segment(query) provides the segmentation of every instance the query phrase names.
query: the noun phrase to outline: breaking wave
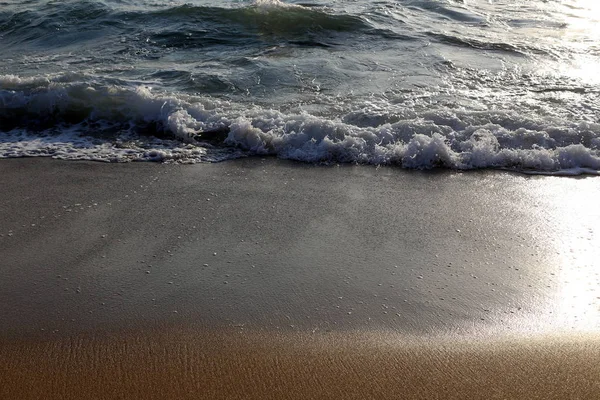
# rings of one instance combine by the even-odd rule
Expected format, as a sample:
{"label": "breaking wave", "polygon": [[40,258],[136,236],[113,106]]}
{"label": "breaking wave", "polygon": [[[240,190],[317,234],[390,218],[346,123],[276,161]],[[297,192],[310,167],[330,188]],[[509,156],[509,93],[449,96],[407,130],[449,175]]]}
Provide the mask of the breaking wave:
{"label": "breaking wave", "polygon": [[146,86],[111,86],[95,84],[91,78],[76,74],[22,78],[12,75],[0,76],[0,157],[49,156],[57,158],[113,161],[152,160],[186,162],[219,161],[243,156],[266,155],[313,163],[356,163],[397,166],[414,169],[445,168],[464,170],[484,168],[496,168],[543,173],[597,173],[600,169],[600,124],[591,122],[574,122],[556,117],[525,115],[509,111],[466,111],[440,107],[418,112],[398,105],[380,109],[372,104],[355,104],[353,110],[337,115],[316,115],[306,112],[289,112],[201,96],[156,91]]}

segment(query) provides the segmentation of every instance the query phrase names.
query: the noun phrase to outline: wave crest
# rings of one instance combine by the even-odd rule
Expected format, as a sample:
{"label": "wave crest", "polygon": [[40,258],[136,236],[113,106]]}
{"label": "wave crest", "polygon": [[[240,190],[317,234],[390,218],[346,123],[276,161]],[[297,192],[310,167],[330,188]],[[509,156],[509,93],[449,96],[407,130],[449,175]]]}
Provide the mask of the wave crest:
{"label": "wave crest", "polygon": [[[418,169],[439,167],[456,169],[501,168],[542,172],[557,172],[576,169],[583,172],[600,171],[600,124],[539,117],[506,111],[460,111],[441,108],[420,112],[408,110],[373,111],[369,108],[355,110],[345,115],[317,116],[305,112],[287,113],[255,106],[242,105],[210,98],[173,93],[155,93],[150,87],[98,86],[80,81],[82,76],[68,75],[24,78],[0,75],[0,119],[3,123],[1,128],[0,157],[33,155],[31,143],[42,137],[60,136],[65,143],[69,142],[67,132],[74,135],[69,145],[72,155],[79,157],[76,142],[82,138],[94,138],[84,146],[102,146],[106,149],[128,137],[147,150],[158,140],[166,140],[163,149],[194,149],[176,156],[147,157],[142,159],[175,159],[181,161],[213,161],[245,155],[270,155],[307,162],[343,162],[398,166]],[[57,152],[49,153],[38,148],[37,155],[53,155]]]}

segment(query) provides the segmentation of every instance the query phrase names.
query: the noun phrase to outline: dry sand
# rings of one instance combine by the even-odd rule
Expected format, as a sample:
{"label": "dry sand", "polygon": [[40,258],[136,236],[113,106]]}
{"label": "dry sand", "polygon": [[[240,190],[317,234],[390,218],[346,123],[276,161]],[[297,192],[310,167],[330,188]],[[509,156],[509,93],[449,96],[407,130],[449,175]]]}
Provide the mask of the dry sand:
{"label": "dry sand", "polygon": [[0,350],[0,399],[337,399],[597,399],[600,392],[600,341],[598,337],[574,336],[559,338],[522,338],[501,341],[490,339],[481,342],[453,340],[423,340],[385,334],[288,334],[190,331],[181,329],[127,333],[49,341],[13,342]]}
{"label": "dry sand", "polygon": [[269,159],[242,160],[213,165],[177,166],[150,164],[115,165],[35,159],[2,160],[0,196],[0,398],[419,398],[600,398],[600,276],[598,271],[600,212],[595,203],[600,193],[598,178],[573,179],[517,175],[505,172],[422,172],[354,166],[316,167]]}

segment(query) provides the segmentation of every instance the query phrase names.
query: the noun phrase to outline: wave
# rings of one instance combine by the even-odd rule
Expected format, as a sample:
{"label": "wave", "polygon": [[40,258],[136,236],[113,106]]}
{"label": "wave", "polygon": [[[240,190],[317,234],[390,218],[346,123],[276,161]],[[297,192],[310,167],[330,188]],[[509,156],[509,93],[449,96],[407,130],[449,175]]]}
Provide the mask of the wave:
{"label": "wave", "polygon": [[422,0],[414,1],[410,0],[403,4],[407,7],[424,11],[425,11],[437,16],[442,19],[456,21],[465,24],[465,23],[476,24],[484,24],[486,21],[485,17],[477,14],[472,11],[465,8],[462,2],[431,0]]}
{"label": "wave", "polygon": [[262,0],[254,2],[251,6],[232,8],[185,5],[156,11],[149,14],[154,17],[175,17],[180,21],[182,17],[197,21],[209,21],[224,24],[233,23],[263,32],[282,33],[295,33],[309,31],[353,31],[370,28],[369,24],[362,18],[356,15],[331,13],[322,8],[312,8],[296,5],[283,3],[276,0]]}
{"label": "wave", "polygon": [[76,41],[90,40],[108,35],[133,38],[140,34],[148,36],[151,42],[170,47],[220,45],[226,44],[239,45],[244,41],[257,36],[300,37],[307,34],[316,35],[335,32],[375,32],[363,17],[344,13],[338,14],[321,7],[307,7],[283,3],[277,0],[259,0],[247,6],[237,7],[218,7],[187,4],[156,9],[140,9],[136,10],[112,8],[108,3],[93,1],[54,3],[34,9],[24,9],[18,12],[0,11],[0,35],[7,45],[19,45],[24,43],[46,45],[69,45]]}
{"label": "wave", "polygon": [[88,77],[75,74],[64,75],[24,78],[11,75],[0,77],[0,158],[38,155],[69,159],[88,159],[110,161],[153,160],[188,162],[215,161],[242,156],[267,155],[313,163],[360,163],[418,169],[439,168],[461,169],[498,168],[526,171],[559,173],[567,171],[600,172],[600,123],[572,122],[556,118],[540,118],[508,111],[460,111],[441,108],[421,112],[360,108],[346,114],[326,117],[302,113],[291,113],[204,97],[173,93],[155,93],[150,87],[95,86]]}
{"label": "wave", "polygon": [[77,41],[82,41],[95,37],[106,28],[110,28],[119,22],[111,18],[111,9],[101,2],[85,1],[80,2],[51,3],[39,4],[33,9],[26,8],[20,11],[11,11],[7,8],[0,11],[0,35],[3,39],[4,45],[21,45],[25,43],[35,45],[54,45],[58,43],[65,45]]}

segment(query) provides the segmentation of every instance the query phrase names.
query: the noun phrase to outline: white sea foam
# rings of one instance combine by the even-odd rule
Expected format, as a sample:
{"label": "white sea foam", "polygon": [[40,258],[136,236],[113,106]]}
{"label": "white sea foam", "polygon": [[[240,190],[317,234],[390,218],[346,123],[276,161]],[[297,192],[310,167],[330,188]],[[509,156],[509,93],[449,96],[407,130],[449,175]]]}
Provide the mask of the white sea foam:
{"label": "white sea foam", "polygon": [[219,161],[223,158],[216,153],[208,157],[205,149],[199,146],[187,145],[179,141],[171,140],[152,139],[138,140],[127,135],[120,136],[110,141],[100,140],[85,136],[81,136],[77,128],[66,129],[57,135],[47,135],[41,136],[17,130],[9,132],[5,135],[0,135],[0,158],[23,157],[50,157],[65,160],[83,160],[113,162],[146,161],[173,161],[187,163]]}
{"label": "white sea foam", "polygon": [[[500,111],[464,111],[439,108],[419,113],[391,106],[386,110],[356,109],[343,115],[326,117],[302,112],[288,113],[256,106],[250,106],[204,97],[172,93],[162,93],[145,86],[134,87],[100,86],[81,82],[81,76],[66,75],[25,78],[9,75],[0,77],[0,115],[3,126],[0,135],[0,157],[47,156],[64,159],[80,159],[110,161],[152,160],[187,162],[217,161],[244,155],[273,155],[283,158],[309,162],[343,162],[398,166],[417,169],[439,167],[458,169],[499,168],[544,173],[587,173],[600,171],[600,123],[575,122]],[[194,139],[198,134],[211,129],[228,129],[229,133],[222,143],[203,143]]]}
{"label": "white sea foam", "polygon": [[289,3],[285,3],[279,0],[254,0],[253,5],[261,9],[267,10],[275,8],[301,8],[301,6],[299,5]]}

